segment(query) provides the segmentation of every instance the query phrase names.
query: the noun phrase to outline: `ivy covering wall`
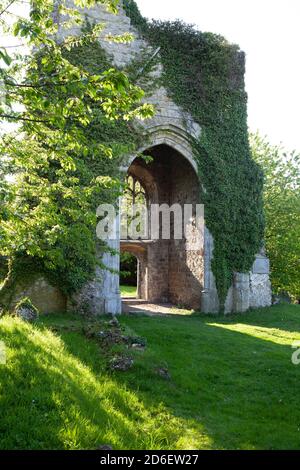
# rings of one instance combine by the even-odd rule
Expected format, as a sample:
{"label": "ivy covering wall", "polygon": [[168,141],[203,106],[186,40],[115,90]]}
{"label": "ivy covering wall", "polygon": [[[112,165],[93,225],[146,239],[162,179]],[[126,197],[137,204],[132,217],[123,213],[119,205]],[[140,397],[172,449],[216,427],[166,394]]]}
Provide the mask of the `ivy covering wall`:
{"label": "ivy covering wall", "polygon": [[152,45],[160,48],[160,57],[163,67],[162,82],[173,101],[185,111],[189,112],[202,129],[201,137],[192,141],[194,157],[197,162],[202,194],[202,201],[205,205],[206,224],[214,239],[214,255],[212,267],[215,276],[222,309],[235,272],[249,272],[256,254],[261,248],[264,232],[263,201],[262,197],[263,175],[258,165],[252,160],[248,140],[247,117],[247,97],[244,84],[245,58],[238,46],[229,44],[223,37],[209,33],[204,33],[178,21],[173,22],[147,21],[141,15],[134,0],[123,0],[126,14],[142,36]]}
{"label": "ivy covering wall", "polygon": [[[194,155],[198,168],[202,201],[205,205],[206,223],[214,239],[214,256],[212,268],[214,273],[222,309],[235,272],[248,272],[263,241],[264,224],[262,194],[263,178],[261,170],[251,158],[248,140],[247,117],[247,99],[244,83],[244,56],[237,46],[231,45],[221,36],[197,31],[191,26],[177,22],[148,22],[141,15],[134,0],[123,0],[125,11],[141,35],[154,47],[160,47],[159,59],[163,66],[162,83],[175,103],[190,114],[202,129],[201,138],[192,140]],[[102,177],[101,191],[90,196],[88,211],[94,215],[96,207],[103,202],[113,202],[120,187],[119,169],[121,158],[126,154],[137,152],[144,138],[137,125],[122,120],[112,121],[104,117],[103,112],[95,106],[91,125],[83,130],[92,141],[112,149],[111,158],[104,154],[102,158],[94,159],[92,146],[86,156],[76,159],[76,170],[70,177],[78,178],[80,187],[88,188],[90,181]],[[95,219],[91,217],[90,225],[86,229],[81,243],[76,245],[75,255],[73,243],[67,240],[62,250],[68,261],[67,268],[61,271],[48,269],[46,265],[33,262],[32,270],[44,271],[53,283],[64,289],[66,295],[70,295],[93,276],[95,265],[95,237],[94,233]],[[101,73],[111,67],[112,59],[105,54],[98,41],[92,44],[76,47],[67,53],[69,61],[81,66],[93,74]],[[136,80],[144,59],[143,54],[126,69],[131,80]],[[138,78],[139,84],[151,94],[151,84],[146,77],[149,70],[143,69],[143,76]],[[104,185],[106,176],[109,184]],[[76,203],[72,200],[72,209]]]}

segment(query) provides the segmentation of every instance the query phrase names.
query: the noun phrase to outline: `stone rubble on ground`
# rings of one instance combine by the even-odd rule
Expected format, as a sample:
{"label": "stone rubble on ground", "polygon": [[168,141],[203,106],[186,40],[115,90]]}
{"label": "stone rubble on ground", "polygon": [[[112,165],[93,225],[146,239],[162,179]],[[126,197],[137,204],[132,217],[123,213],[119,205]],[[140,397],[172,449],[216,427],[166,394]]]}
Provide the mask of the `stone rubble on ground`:
{"label": "stone rubble on ground", "polygon": [[37,310],[33,307],[23,305],[16,308],[15,313],[15,315],[23,320],[31,323],[36,321],[38,318],[38,314]]}
{"label": "stone rubble on ground", "polygon": [[134,364],[132,357],[128,356],[114,356],[110,361],[109,366],[111,370],[116,371],[120,371],[125,372],[132,368]]}

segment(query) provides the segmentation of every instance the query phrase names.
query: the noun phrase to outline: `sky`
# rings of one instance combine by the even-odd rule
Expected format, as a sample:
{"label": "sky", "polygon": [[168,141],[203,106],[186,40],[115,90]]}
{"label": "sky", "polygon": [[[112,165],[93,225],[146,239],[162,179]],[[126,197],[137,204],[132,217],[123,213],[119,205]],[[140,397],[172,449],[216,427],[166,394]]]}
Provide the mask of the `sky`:
{"label": "sky", "polygon": [[[262,135],[266,135],[271,143],[276,144],[282,142],[287,149],[300,151],[300,41],[300,0],[136,0],[142,14],[148,18],[165,19],[180,19],[188,23],[193,23],[198,30],[213,32],[225,36],[230,42],[238,44],[246,53],[246,87],[249,99],[248,108],[248,124],[251,131],[259,130]],[[25,4],[18,6],[18,13],[24,13]],[[15,44],[20,41],[14,38],[9,40],[9,44]],[[7,38],[0,37],[1,43],[7,42]]]}
{"label": "sky", "polygon": [[286,148],[300,150],[300,0],[136,0],[142,14],[149,18],[174,20],[179,19],[192,24],[202,31],[208,31],[225,36],[230,42],[238,44],[246,53],[246,87],[249,99],[248,108],[248,124],[251,131],[259,130],[261,134],[266,135],[272,144],[277,144],[282,142]]}

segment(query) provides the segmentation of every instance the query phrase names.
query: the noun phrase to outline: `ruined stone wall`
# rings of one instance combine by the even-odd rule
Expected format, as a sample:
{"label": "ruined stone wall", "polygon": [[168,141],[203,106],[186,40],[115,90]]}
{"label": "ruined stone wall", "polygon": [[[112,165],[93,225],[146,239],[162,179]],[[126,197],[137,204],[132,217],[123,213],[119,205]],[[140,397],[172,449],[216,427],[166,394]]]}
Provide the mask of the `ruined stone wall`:
{"label": "ruined stone wall", "polygon": [[45,278],[43,274],[37,274],[34,279],[30,276],[27,280],[25,273],[23,276],[22,282],[19,281],[14,288],[14,290],[11,302],[10,307],[13,310],[18,302],[25,297],[29,297],[33,304],[37,307],[40,312],[45,314],[52,313],[61,313],[66,310],[67,300],[58,287],[54,286]]}
{"label": "ruined stone wall", "polygon": [[[196,305],[201,301],[201,309],[205,312],[219,312],[219,302],[213,274],[211,270],[211,262],[213,258],[213,240],[209,231],[205,228],[204,248],[197,255],[174,241],[170,243],[157,242],[147,247],[147,278],[154,281],[148,285],[149,300],[171,299],[175,302],[184,303],[192,291],[192,303]],[[181,154],[197,173],[197,169],[190,142],[190,137],[199,137],[201,129],[191,116],[176,105],[163,87],[158,87],[145,99],[155,105],[156,113],[154,118],[143,123],[145,134],[145,147],[138,150],[142,151],[158,145],[167,145]],[[133,60],[146,54],[151,57],[155,51],[139,35],[121,7],[120,14],[116,16],[109,13],[101,6],[97,6],[83,12],[91,22],[102,22],[106,25],[100,39],[101,45],[111,57],[112,62],[116,67],[123,68]],[[251,272],[242,274],[236,273],[233,285],[229,290],[225,307],[226,312],[244,311],[253,306],[266,306],[271,304],[271,294],[268,268],[263,272],[258,272],[255,263]],[[78,293],[76,297],[77,309],[82,303],[86,309],[95,314],[108,312],[120,313],[120,296],[117,276],[107,272],[98,272],[94,281],[83,289],[82,294]],[[170,202],[171,189],[166,180],[174,179],[174,188],[171,199],[182,203],[189,197],[186,188],[191,182],[189,171],[177,173],[175,162],[172,172],[168,169],[155,171],[149,184],[152,200],[158,202]],[[132,32],[135,40],[127,44],[118,44],[104,40],[106,34],[122,34]],[[126,174],[136,155],[124,157],[123,170]],[[152,73],[153,78],[159,77],[163,70],[159,64]],[[118,256],[106,260],[115,268],[118,263]],[[187,286],[191,287],[189,294],[185,293]],[[118,250],[118,239],[113,246]],[[71,33],[75,33],[80,31],[75,28]],[[143,171],[140,176],[147,179]],[[61,29],[61,36],[66,33]],[[168,288],[166,288],[166,278],[168,283]]]}
{"label": "ruined stone wall", "polygon": [[270,271],[270,265],[269,260],[266,256],[263,249],[257,256],[249,276],[249,306],[252,308],[258,308],[266,306],[271,304],[272,295],[272,291],[269,273]]}
{"label": "ruined stone wall", "polygon": [[[145,61],[149,60],[156,51],[153,47],[148,44],[139,34],[135,27],[133,27],[130,20],[126,15],[121,2],[118,15],[111,14],[102,6],[98,4],[92,8],[82,10],[82,13],[90,22],[103,23],[104,27],[99,39],[103,48],[109,56],[114,66],[121,69],[129,65],[132,61],[145,56]],[[143,122],[142,124],[147,132],[149,138],[151,134],[155,134],[155,139],[161,143],[169,143],[175,138],[176,143],[182,150],[183,155],[192,153],[188,142],[187,135],[198,137],[201,131],[199,124],[194,121],[190,114],[184,111],[174,103],[168,95],[167,90],[163,87],[159,86],[151,92],[151,96],[146,97],[147,102],[154,104],[157,111],[154,118]],[[115,35],[121,35],[129,32],[133,35],[134,40],[128,43],[122,44],[104,40],[108,34]],[[60,31],[60,36],[64,37],[71,34],[80,34],[80,27],[75,27],[65,32],[62,27]],[[161,76],[163,69],[159,63],[149,75],[155,79]],[[72,0],[69,0],[68,4],[73,5]],[[175,137],[173,134],[176,128]],[[62,18],[57,21],[62,21]]]}

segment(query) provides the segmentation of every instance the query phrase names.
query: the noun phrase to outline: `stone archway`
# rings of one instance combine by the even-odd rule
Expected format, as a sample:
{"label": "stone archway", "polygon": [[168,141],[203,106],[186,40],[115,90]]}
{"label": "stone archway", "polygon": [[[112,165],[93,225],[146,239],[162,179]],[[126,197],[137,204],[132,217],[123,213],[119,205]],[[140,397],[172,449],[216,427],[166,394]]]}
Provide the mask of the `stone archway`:
{"label": "stone archway", "polygon": [[[196,255],[175,242],[169,244],[166,258],[163,244],[147,248],[147,264],[156,267],[148,275],[150,283],[148,287],[149,295],[154,296],[155,290],[151,288],[152,278],[176,303],[186,300],[180,298],[179,291],[195,295],[193,302],[200,309],[199,300],[201,296],[201,311],[208,313],[217,313],[219,309],[219,299],[211,266],[213,257],[214,240],[206,226],[204,233],[204,252],[200,250]],[[163,65],[159,62],[150,73],[157,84],[151,92],[151,96],[147,96],[147,102],[154,104],[157,112],[153,118],[139,123],[139,129],[143,129],[145,146],[139,149],[140,152],[160,146],[166,146],[175,152],[190,165],[187,174],[181,173],[182,186],[187,182],[189,173],[197,180],[197,166],[193,156],[191,139],[201,137],[201,123],[195,122],[191,114],[176,104],[172,99],[167,89],[162,85]],[[97,267],[94,278],[68,299],[67,310],[97,315],[105,313],[121,314],[121,305],[118,270],[119,265],[120,235],[116,232],[116,238],[108,243],[113,250],[104,254],[100,249],[97,254],[100,262]],[[113,15],[107,12],[103,5],[97,4],[83,14],[89,18],[91,23],[106,23],[100,38],[105,38],[112,28],[116,34],[122,35],[131,31],[134,37],[133,41],[122,43],[101,40],[101,45],[111,59],[114,67],[123,69],[137,59],[144,62],[145,51],[152,58],[160,56],[131,23],[120,1],[119,15]],[[234,273],[234,281],[228,293],[225,308],[226,312],[245,311],[250,307],[263,307],[271,304],[271,287],[269,279],[269,262],[264,253],[258,253],[251,271],[246,273]],[[161,196],[156,179],[152,178],[150,192],[154,200],[160,202]],[[65,38],[66,33],[62,19],[59,14],[54,20],[58,25],[58,37]],[[136,159],[136,154],[123,161],[123,170],[125,175]],[[81,25],[72,27],[72,35],[81,34]],[[45,286],[45,296],[51,296],[51,286]],[[56,302],[57,308],[61,309],[60,302]],[[164,267],[168,266],[167,275]],[[168,279],[168,286],[166,289],[166,279]],[[162,291],[158,296],[162,298]],[[169,262],[173,258],[174,262]]]}
{"label": "stone archway", "polygon": [[[200,310],[204,278],[204,256],[203,245],[195,249],[190,249],[185,238],[176,240],[172,235],[173,220],[170,221],[171,239],[127,240],[121,240],[121,251],[128,251],[136,255],[140,261],[140,288],[141,298],[150,302],[170,303]],[[159,140],[157,144],[145,150],[145,154],[152,156],[152,161],[148,163],[140,157],[132,159],[126,173],[137,179],[144,188],[149,198],[149,203],[161,205],[166,204],[170,207],[176,204],[182,208],[182,216],[184,212],[184,204],[190,204],[194,205],[200,204],[199,193],[199,181],[194,167],[186,157],[173,147]]]}
{"label": "stone archway", "polygon": [[[141,297],[149,302],[160,303],[170,302],[176,305],[186,306],[205,313],[219,313],[219,301],[214,275],[211,268],[214,248],[214,240],[206,225],[203,231],[203,243],[198,250],[189,250],[183,241],[174,240],[136,241],[120,240],[120,233],[117,229],[116,239],[109,242],[110,247],[115,251],[122,251],[126,242],[128,251],[134,252],[140,256],[145,289],[140,289]],[[197,166],[193,156],[189,135],[174,125],[167,126],[163,125],[148,129],[145,135],[146,147],[139,150],[154,156],[154,163],[149,165],[142,159],[131,155],[120,169],[125,175],[132,174],[142,182],[152,203],[199,203],[199,188],[200,182],[197,173]],[[108,269],[97,268],[95,280],[89,283],[76,295],[71,299],[72,303],[70,310],[82,311],[87,308],[93,314],[103,313],[120,314],[122,309],[118,271],[120,264],[119,254],[104,253],[101,257],[103,263]],[[269,269],[266,257],[263,257],[258,270],[256,261],[250,273],[235,273],[233,284],[229,290],[225,304],[225,312],[245,311],[252,306],[257,307],[257,293],[262,297],[260,290],[267,294],[260,302],[259,306],[268,305],[271,290],[268,275]],[[120,221],[117,217],[117,228],[120,229]]]}
{"label": "stone archway", "polygon": [[147,266],[148,262],[147,257],[147,249],[146,242],[125,241],[121,241],[120,251],[121,253],[126,252],[131,254],[135,256],[138,262],[137,267],[137,299],[148,300],[148,273]]}

